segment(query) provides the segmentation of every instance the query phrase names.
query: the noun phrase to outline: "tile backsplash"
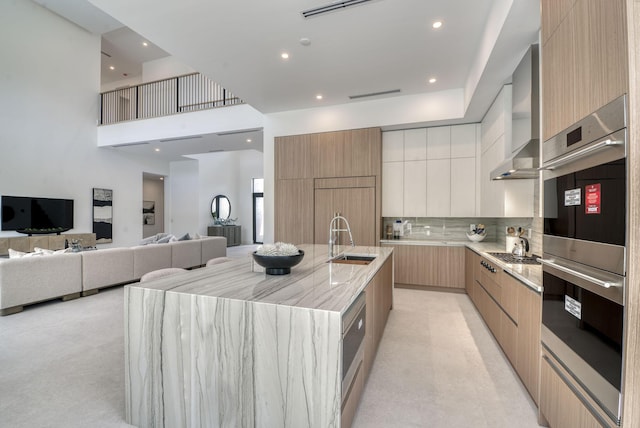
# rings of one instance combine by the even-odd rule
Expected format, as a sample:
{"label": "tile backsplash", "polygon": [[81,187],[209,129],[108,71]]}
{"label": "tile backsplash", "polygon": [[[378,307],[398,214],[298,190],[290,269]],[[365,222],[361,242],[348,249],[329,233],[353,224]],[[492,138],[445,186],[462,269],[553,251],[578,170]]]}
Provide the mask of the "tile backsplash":
{"label": "tile backsplash", "polygon": [[[407,217],[403,218],[383,218],[383,239],[387,239],[385,232],[387,225],[392,225],[397,219],[407,223],[403,239],[420,240],[459,241],[468,241],[466,234],[470,229],[470,225],[484,224],[487,236],[483,242],[491,242],[506,245],[506,229],[510,226],[516,228],[521,227],[527,230],[531,229],[530,247],[532,252],[537,255],[541,255],[542,237],[535,222],[536,218],[482,218],[478,217],[470,218],[436,218]],[[523,236],[528,237],[528,233]]]}

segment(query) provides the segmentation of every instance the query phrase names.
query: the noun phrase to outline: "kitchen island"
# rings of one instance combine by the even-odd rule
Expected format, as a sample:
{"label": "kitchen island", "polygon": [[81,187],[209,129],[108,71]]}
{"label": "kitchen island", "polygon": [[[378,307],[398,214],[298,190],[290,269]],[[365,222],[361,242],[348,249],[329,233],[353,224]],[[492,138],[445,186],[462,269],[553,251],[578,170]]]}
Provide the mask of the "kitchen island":
{"label": "kitchen island", "polygon": [[[391,291],[392,249],[376,247],[347,247],[347,252],[376,256],[369,265],[328,263],[327,245],[302,245],[305,255],[303,260],[289,275],[269,276],[249,257],[125,287],[125,360],[126,416],[129,423],[141,427],[226,426],[340,427],[343,410],[342,371],[343,315],[363,291],[367,294],[367,324],[375,312],[387,313],[392,302],[369,289],[380,282],[380,273],[386,273],[384,281]],[[375,331],[381,331],[387,319],[384,315],[374,328],[367,327],[365,342],[365,366],[371,363],[376,347],[367,342]],[[365,375],[361,373],[355,377],[362,386]]]}

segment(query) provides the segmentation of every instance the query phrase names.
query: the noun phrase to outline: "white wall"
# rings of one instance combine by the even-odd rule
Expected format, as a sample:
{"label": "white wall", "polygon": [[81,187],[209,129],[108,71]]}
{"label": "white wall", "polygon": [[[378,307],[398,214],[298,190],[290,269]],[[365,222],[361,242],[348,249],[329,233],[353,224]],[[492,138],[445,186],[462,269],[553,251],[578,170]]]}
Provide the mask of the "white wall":
{"label": "white wall", "polygon": [[[212,199],[217,195],[224,195],[229,198],[231,205],[231,218],[237,219],[237,224],[242,225],[242,243],[249,244],[253,242],[253,207],[251,183],[251,178],[263,178],[263,154],[255,150],[242,150],[198,155],[193,156],[198,164],[198,192],[197,213],[198,219],[193,223],[191,229],[202,235],[206,235],[208,226],[212,224],[211,209]],[[176,213],[190,209],[184,202],[180,203],[172,201],[172,211]],[[172,163],[172,180],[182,179],[174,168]],[[193,167],[191,170],[183,169],[180,173],[184,175],[193,175]]]}
{"label": "white wall", "polygon": [[180,236],[186,233],[199,233],[203,235],[202,230],[199,226],[199,217],[198,208],[199,200],[198,195],[199,181],[199,166],[197,160],[187,160],[178,162],[171,162],[170,167],[170,174],[168,186],[170,190],[170,198],[167,204],[170,208],[168,213],[168,227],[164,229],[169,233]]}
{"label": "white wall", "polygon": [[174,57],[170,56],[156,60],[143,63],[142,68],[142,82],[150,82],[188,74],[196,72],[197,71],[187,65],[182,63]]}
{"label": "white wall", "polygon": [[[142,170],[166,176],[170,170],[167,163],[126,156],[113,150],[97,147],[98,96],[100,88],[100,39],[30,1],[0,1],[0,54],[2,65],[0,72],[0,182],[0,195],[35,196],[74,199],[75,232],[92,232],[92,187],[113,189],[113,243],[104,246],[121,246],[135,244],[142,238]],[[16,232],[0,231],[0,236],[14,236]]]}

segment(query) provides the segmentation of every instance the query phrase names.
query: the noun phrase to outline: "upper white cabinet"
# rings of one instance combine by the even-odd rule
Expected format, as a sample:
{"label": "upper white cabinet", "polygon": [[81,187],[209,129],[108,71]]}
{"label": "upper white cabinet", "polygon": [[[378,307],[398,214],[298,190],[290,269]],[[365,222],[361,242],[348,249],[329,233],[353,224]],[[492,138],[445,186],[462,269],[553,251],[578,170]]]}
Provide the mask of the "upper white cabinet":
{"label": "upper white cabinet", "polygon": [[404,160],[406,161],[427,160],[427,128],[420,128],[418,129],[404,130]]}
{"label": "upper white cabinet", "polygon": [[451,179],[450,159],[432,159],[427,161],[427,217],[446,217],[451,215],[451,211],[450,202],[452,197],[451,186],[450,187]]}
{"label": "upper white cabinet", "polygon": [[477,169],[475,157],[451,158],[450,171],[450,175],[451,199],[450,203],[451,211],[451,216],[460,217],[470,217],[478,215],[476,200],[479,193],[476,188],[476,173]]}
{"label": "upper white cabinet", "polygon": [[424,160],[417,161],[408,161],[404,162],[404,181],[405,185],[403,190],[404,204],[403,217],[426,217],[428,212],[427,209],[428,204],[427,200],[428,194],[427,186],[428,180],[427,173],[428,169],[427,165],[428,161]]}
{"label": "upper white cabinet", "polygon": [[479,137],[479,128],[478,124],[467,124],[463,125],[451,126],[451,158],[464,158],[475,157],[476,155],[477,142]]}
{"label": "upper white cabinet", "polygon": [[[479,208],[478,197],[479,148],[480,124],[461,125],[383,132],[383,168],[382,217],[443,217],[448,216],[461,217],[478,215]],[[403,153],[398,153],[401,146]]]}
{"label": "upper white cabinet", "polygon": [[382,169],[382,217],[403,217],[404,171],[404,162],[383,162]]}
{"label": "upper white cabinet", "polygon": [[451,156],[451,126],[443,126],[439,127],[427,128],[427,159],[449,159]]}
{"label": "upper white cabinet", "polygon": [[388,131],[383,133],[382,149],[382,153],[383,161],[387,162],[392,161],[404,161],[404,131],[400,130],[401,131]]}

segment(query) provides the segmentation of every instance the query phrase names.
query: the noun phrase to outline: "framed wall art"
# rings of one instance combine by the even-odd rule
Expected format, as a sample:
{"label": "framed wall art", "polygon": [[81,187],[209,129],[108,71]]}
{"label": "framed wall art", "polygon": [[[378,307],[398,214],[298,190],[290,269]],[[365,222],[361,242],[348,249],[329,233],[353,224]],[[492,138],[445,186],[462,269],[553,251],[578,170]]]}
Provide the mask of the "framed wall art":
{"label": "framed wall art", "polygon": [[113,191],[110,189],[93,188],[93,231],[96,235],[96,244],[109,243],[113,242],[112,218],[113,220]]}

